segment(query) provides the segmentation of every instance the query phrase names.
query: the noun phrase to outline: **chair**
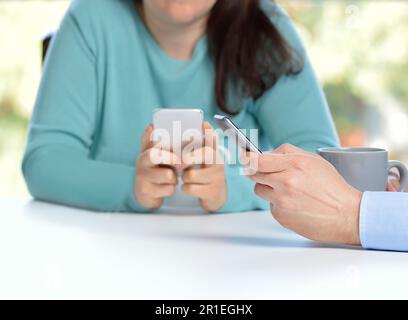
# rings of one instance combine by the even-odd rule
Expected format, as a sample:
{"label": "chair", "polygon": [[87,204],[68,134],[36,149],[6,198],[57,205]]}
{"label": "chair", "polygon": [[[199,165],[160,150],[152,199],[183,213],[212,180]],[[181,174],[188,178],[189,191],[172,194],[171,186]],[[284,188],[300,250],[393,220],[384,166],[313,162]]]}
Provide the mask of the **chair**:
{"label": "chair", "polygon": [[46,56],[47,53],[52,40],[55,34],[55,32],[51,32],[49,33],[43,37],[42,42],[42,63],[44,63]]}

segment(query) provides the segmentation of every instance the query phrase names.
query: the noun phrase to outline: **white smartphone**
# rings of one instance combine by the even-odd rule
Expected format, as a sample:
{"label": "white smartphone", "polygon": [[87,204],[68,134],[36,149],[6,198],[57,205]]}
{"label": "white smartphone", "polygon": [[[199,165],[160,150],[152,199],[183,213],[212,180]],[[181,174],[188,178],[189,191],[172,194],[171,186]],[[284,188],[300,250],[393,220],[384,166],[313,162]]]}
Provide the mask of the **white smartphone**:
{"label": "white smartphone", "polygon": [[231,139],[242,148],[247,151],[253,152],[255,153],[262,154],[255,144],[251,142],[249,138],[244,135],[241,131],[228,117],[219,115],[214,115],[214,119],[219,127],[222,129],[229,139]]}
{"label": "white smartphone", "polygon": [[[164,108],[155,110],[153,116],[153,125],[154,129],[152,138],[155,145],[163,149],[171,151],[181,157],[185,151],[187,153],[202,147],[204,143],[203,124],[204,118],[203,111],[199,109],[176,109]],[[183,170],[179,168],[175,170],[178,177],[178,185],[174,195],[165,199],[162,209],[165,211],[170,209],[179,212],[181,208],[187,208],[190,210],[193,208],[200,208],[199,199],[191,197],[183,193],[182,188],[182,177]]]}
{"label": "white smartphone", "polygon": [[203,146],[203,122],[204,120],[203,111],[199,109],[174,109],[165,108],[161,109],[157,109],[153,115],[153,125],[154,129],[153,134],[153,141],[160,144],[160,147],[167,150],[176,151],[183,151],[184,148],[188,147],[192,150],[200,148]]}

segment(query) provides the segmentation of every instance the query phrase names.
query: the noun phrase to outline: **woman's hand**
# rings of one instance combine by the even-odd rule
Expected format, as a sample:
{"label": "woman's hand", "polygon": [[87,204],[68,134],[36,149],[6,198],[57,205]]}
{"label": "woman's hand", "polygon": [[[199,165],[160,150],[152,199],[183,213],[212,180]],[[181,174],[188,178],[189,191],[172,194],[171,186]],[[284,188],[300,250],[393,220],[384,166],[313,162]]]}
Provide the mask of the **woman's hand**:
{"label": "woman's hand", "polygon": [[164,198],[172,195],[175,193],[177,185],[177,177],[175,169],[176,166],[179,162],[175,154],[170,152],[155,148],[151,140],[151,136],[154,128],[150,125],[146,130],[142,139],[142,153],[136,163],[136,175],[135,194],[136,198],[141,205],[148,209],[157,209],[162,206]]}
{"label": "woman's hand", "polygon": [[[220,155],[217,150],[217,139],[216,134],[209,124],[204,123],[205,140],[204,147],[196,150],[183,156],[183,164],[189,168],[184,171],[182,178],[184,183],[182,189],[185,194],[195,197],[200,198],[200,203],[203,209],[209,212],[213,212],[219,209],[225,204],[227,197],[227,188],[224,171],[224,163]],[[197,165],[201,166],[198,168],[194,167]]]}
{"label": "woman's hand", "polygon": [[244,161],[250,164],[251,171],[256,171],[250,178],[256,182],[255,192],[262,198],[270,202],[273,216],[285,227],[294,231],[301,235],[313,240],[327,242],[360,245],[359,230],[359,212],[362,194],[347,183],[334,168],[334,167],[318,155],[308,153],[289,145],[285,145],[272,153],[260,155],[246,154]]}

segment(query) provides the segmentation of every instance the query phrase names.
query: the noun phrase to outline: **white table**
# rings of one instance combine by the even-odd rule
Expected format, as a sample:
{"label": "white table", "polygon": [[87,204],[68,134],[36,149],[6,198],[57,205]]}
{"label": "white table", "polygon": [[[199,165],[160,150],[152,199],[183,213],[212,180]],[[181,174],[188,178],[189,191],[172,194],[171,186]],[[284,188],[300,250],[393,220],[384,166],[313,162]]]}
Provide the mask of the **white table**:
{"label": "white table", "polygon": [[205,215],[192,213],[130,214],[106,214],[90,212],[26,200],[3,200],[0,204],[0,298],[66,298],[205,299],[263,299],[286,298],[408,298],[408,254],[402,253],[367,251],[355,248],[324,245],[308,241],[280,227],[267,212],[254,212],[220,215]]}

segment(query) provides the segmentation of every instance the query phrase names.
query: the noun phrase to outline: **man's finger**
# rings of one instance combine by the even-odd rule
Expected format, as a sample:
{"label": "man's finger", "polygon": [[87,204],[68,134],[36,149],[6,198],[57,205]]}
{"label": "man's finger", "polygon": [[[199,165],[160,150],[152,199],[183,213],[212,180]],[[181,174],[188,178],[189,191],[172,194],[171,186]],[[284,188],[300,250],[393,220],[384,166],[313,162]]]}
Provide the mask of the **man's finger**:
{"label": "man's finger", "polygon": [[274,201],[274,189],[269,186],[261,184],[256,184],[254,191],[256,195],[265,200],[269,202],[269,203],[273,203]]}
{"label": "man's finger", "polygon": [[263,173],[275,173],[284,171],[289,169],[292,165],[292,161],[294,157],[292,155],[274,154],[264,154],[260,155],[252,153],[250,154],[249,162],[247,166],[252,170]]}
{"label": "man's finger", "polygon": [[389,179],[387,185],[387,191],[392,192],[398,192],[401,188],[401,186],[398,179],[392,178],[393,179]]}
{"label": "man's finger", "polygon": [[260,154],[241,149],[240,154],[240,164],[243,166],[248,168],[249,169],[248,172],[256,172],[257,170],[250,169],[253,168],[258,167],[258,163],[260,155]]}
{"label": "man's finger", "polygon": [[265,185],[273,188],[277,188],[279,186],[280,182],[280,177],[281,173],[262,173],[258,172],[247,177],[258,184],[260,184]]}
{"label": "man's finger", "polygon": [[306,153],[305,151],[301,149],[290,144],[284,144],[282,145],[273,151],[274,154],[295,154],[293,153],[301,154]]}

